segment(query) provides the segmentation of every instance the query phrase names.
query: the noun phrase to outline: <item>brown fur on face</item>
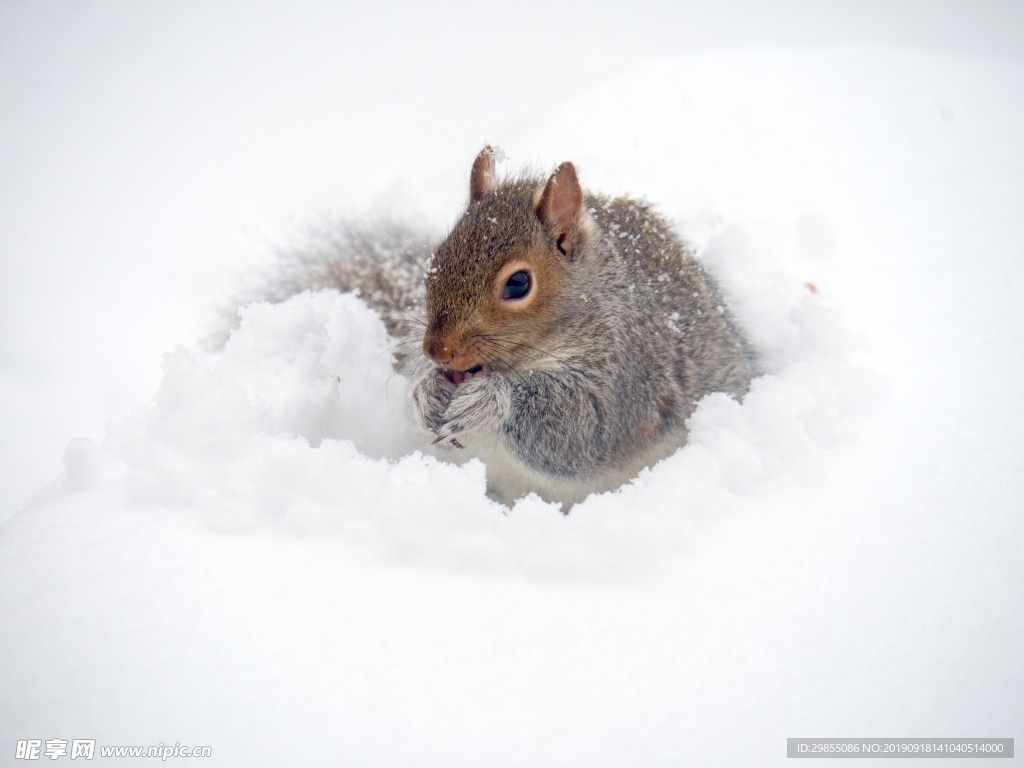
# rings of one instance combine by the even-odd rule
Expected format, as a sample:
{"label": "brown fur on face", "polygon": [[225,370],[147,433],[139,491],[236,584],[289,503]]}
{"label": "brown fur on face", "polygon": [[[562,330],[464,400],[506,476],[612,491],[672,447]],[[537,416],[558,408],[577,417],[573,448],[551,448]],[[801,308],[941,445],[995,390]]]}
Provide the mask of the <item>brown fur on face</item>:
{"label": "brown fur on face", "polygon": [[[565,257],[559,252],[539,220],[534,201],[538,187],[537,181],[518,180],[504,183],[471,203],[468,211],[434,253],[426,283],[428,328],[424,338],[424,353],[440,366],[461,372],[482,364],[504,372],[542,355],[543,340],[555,331],[566,309],[563,286],[567,268]],[[531,276],[531,292],[521,300],[502,300],[502,291],[507,277],[520,269],[528,270]]]}

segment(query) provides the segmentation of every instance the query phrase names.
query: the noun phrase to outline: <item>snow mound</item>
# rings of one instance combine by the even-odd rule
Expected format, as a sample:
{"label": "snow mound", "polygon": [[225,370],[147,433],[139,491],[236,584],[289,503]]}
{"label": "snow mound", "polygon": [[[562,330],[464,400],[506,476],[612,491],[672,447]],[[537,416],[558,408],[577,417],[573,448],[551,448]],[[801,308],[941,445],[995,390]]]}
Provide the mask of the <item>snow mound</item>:
{"label": "snow mound", "polygon": [[180,348],[166,355],[162,383],[153,402],[112,434],[100,450],[77,441],[65,458],[68,488],[110,482],[136,507],[174,507],[219,531],[244,531],[267,526],[302,535],[334,537],[358,549],[379,551],[384,556],[454,569],[511,570],[533,575],[607,579],[654,567],[686,550],[691,526],[777,484],[817,482],[828,473],[832,450],[853,432],[878,395],[877,377],[850,361],[857,344],[836,312],[795,277],[770,274],[742,229],[733,226],[707,245],[705,257],[722,272],[741,318],[753,330],[767,367],[741,405],[724,394],[706,397],[692,417],[689,445],[617,492],[595,495],[576,507],[568,520],[552,505],[528,496],[508,510],[485,496],[484,468],[476,459],[463,464],[457,450],[431,456],[407,409],[406,382],[390,368],[393,345],[378,317],[356,297],[327,290],[302,293],[278,304],[259,302],[241,309],[239,325],[220,352],[204,353]]}

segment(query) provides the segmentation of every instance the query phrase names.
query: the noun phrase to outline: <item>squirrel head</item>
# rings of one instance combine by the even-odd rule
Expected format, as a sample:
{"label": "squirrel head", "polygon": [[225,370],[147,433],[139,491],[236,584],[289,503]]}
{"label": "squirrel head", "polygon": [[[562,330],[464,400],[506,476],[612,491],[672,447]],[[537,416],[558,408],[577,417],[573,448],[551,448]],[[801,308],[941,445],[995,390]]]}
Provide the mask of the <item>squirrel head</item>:
{"label": "squirrel head", "polygon": [[447,372],[454,383],[489,369],[508,370],[528,361],[544,358],[544,342],[560,328],[570,308],[565,296],[568,279],[586,239],[582,190],[573,164],[563,162],[545,182],[527,178],[496,183],[494,151],[487,145],[476,158],[471,171],[469,207],[447,237],[435,250],[426,279],[427,327],[423,343],[424,354]]}

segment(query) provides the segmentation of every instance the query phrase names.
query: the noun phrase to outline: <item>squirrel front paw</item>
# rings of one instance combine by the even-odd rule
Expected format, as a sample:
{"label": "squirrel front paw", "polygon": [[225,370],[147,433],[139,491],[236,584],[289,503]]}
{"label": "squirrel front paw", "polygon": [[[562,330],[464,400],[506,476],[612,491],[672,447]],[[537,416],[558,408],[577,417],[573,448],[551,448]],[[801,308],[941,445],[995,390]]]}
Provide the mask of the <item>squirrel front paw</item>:
{"label": "squirrel front paw", "polygon": [[511,411],[511,385],[507,378],[499,374],[491,374],[466,381],[457,388],[442,418],[442,424],[435,432],[437,436],[432,443],[463,447],[460,438],[468,435],[495,433]]}
{"label": "squirrel front paw", "polygon": [[437,434],[443,423],[443,415],[447,409],[455,393],[456,386],[448,380],[443,370],[430,364],[416,380],[412,388],[412,397],[416,416],[421,428],[432,433]]}

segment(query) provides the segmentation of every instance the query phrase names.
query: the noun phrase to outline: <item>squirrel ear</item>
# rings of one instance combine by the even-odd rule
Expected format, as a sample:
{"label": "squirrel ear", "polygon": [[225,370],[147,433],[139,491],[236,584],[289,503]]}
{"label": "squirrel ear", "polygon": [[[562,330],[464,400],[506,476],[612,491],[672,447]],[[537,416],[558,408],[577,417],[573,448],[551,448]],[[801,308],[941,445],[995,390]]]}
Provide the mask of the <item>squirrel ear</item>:
{"label": "squirrel ear", "polygon": [[470,204],[477,202],[493,189],[494,185],[496,167],[493,148],[487,144],[476,157],[472,168],[470,182]]}
{"label": "squirrel ear", "polygon": [[546,233],[561,253],[571,258],[579,228],[579,222],[583,201],[583,194],[576,171],[572,163],[564,161],[555,171],[550,178],[544,190],[536,213]]}

